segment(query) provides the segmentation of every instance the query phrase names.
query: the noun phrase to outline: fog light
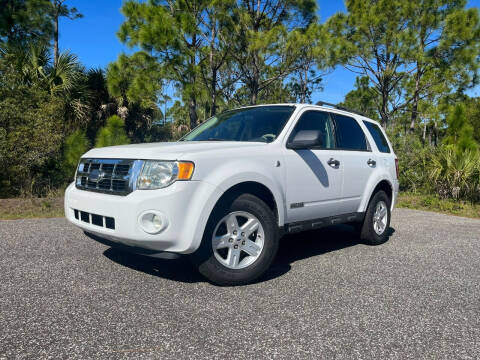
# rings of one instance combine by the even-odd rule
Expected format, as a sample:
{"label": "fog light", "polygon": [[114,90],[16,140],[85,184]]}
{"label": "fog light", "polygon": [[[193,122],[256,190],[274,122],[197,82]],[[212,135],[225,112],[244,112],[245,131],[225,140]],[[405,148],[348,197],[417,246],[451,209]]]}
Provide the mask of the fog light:
{"label": "fog light", "polygon": [[152,223],[154,227],[158,230],[160,230],[162,227],[162,222],[161,218],[157,215],[153,215]]}
{"label": "fog light", "polygon": [[150,210],[142,213],[139,217],[139,224],[143,231],[150,234],[156,234],[162,231],[167,227],[168,223],[167,219],[165,215],[157,211]]}

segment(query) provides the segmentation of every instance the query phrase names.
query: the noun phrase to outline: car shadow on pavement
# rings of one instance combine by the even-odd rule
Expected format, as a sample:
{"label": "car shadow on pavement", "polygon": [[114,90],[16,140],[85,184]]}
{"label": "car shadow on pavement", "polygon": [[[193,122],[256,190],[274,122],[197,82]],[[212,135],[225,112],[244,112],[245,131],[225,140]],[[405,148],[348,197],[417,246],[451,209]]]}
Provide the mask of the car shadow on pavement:
{"label": "car shadow on pavement", "polygon": [[[270,268],[260,281],[264,281],[276,278],[288,272],[294,262],[316,256],[320,256],[333,251],[338,251],[348,247],[362,245],[359,235],[354,230],[352,226],[344,224],[324,228],[300,233],[286,235],[281,239],[278,254],[276,259]],[[391,226],[388,231],[389,238],[395,231]]]}
{"label": "car shadow on pavement", "polygon": [[[286,235],[280,240],[280,246],[276,259],[270,268],[266,273],[258,282],[262,282],[277,278],[291,270],[291,264],[297,261],[339,250],[349,247],[361,244],[358,234],[354,232],[352,227],[347,225],[337,225],[317,230],[294,234]],[[126,252],[116,248],[109,248],[104,251],[104,256],[114,262],[137,271],[175,281],[189,283],[202,282],[206,281],[193,267],[187,257],[181,257],[177,259],[158,259]],[[395,230],[390,227],[388,236],[391,236]]]}
{"label": "car shadow on pavement", "polygon": [[123,266],[152,275],[180,282],[192,283],[205,281],[203,277],[194,269],[187,257],[181,257],[177,259],[160,259],[131,253],[112,247],[103,252],[107,258]]}

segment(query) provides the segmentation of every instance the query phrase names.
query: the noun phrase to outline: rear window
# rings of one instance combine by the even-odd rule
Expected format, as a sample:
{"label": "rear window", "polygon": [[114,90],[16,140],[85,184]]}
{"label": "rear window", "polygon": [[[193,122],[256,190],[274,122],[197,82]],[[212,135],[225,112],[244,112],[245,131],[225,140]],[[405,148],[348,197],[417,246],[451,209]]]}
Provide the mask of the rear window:
{"label": "rear window", "polygon": [[391,151],[389,147],[388,143],[383,133],[379,127],[375,124],[371,122],[367,121],[363,121],[364,123],[371,135],[374,140],[379,151],[383,153],[390,153]]}
{"label": "rear window", "polygon": [[334,115],[336,127],[337,148],[344,150],[361,151],[368,151],[366,139],[362,129],[355,119],[342,115],[336,114]]}

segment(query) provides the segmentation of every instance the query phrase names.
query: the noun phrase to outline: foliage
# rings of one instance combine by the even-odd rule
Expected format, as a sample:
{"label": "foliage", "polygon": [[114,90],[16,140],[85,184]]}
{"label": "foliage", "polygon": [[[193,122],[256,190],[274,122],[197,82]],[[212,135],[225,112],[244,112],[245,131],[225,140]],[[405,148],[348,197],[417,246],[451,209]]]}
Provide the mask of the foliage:
{"label": "foliage", "polygon": [[327,22],[331,33],[344,40],[340,59],[349,70],[368,77],[378,95],[379,100],[377,107],[383,126],[389,124],[397,113],[405,110],[411,105],[412,120],[414,125],[418,115],[418,104],[421,99],[450,91],[455,87],[464,88],[476,80],[480,34],[480,23],[477,9],[465,9],[465,0],[367,0],[347,0],[346,5],[348,14],[338,13]]}
{"label": "foliage", "polygon": [[378,110],[377,109],[378,98],[378,94],[373,88],[369,86],[369,81],[368,77],[357,77],[355,81],[355,89],[346,94],[343,102],[338,105],[340,105],[350,109],[354,109],[358,111],[375,120],[379,120]]}
{"label": "foliage", "polygon": [[448,147],[441,147],[432,158],[432,162],[429,168],[428,176],[432,183],[437,194],[444,198],[466,199],[472,201],[480,201],[480,152],[467,150],[464,152],[459,152],[454,148]]}
{"label": "foliage", "polygon": [[438,147],[423,146],[419,140],[407,134],[402,138],[395,138],[393,145],[399,160],[399,174],[400,190],[413,193],[430,194],[443,198],[461,199],[476,202],[480,201],[480,152],[471,150],[459,151],[456,145],[446,145]]}
{"label": "foliage", "polygon": [[141,51],[129,56],[123,54],[119,56],[117,61],[109,65],[107,70],[108,88],[109,93],[118,99],[120,104],[133,103],[139,104],[145,108],[151,108],[156,109],[156,103],[159,101],[158,96],[162,86],[162,71],[155,58],[145,52]]}
{"label": "foliage", "polygon": [[447,122],[448,126],[444,140],[445,144],[454,146],[457,152],[463,157],[462,155],[466,150],[474,152],[478,149],[478,145],[473,137],[473,127],[469,123],[466,117],[466,110],[464,104],[457,104],[447,118]]}
{"label": "foliage", "polygon": [[50,9],[51,9],[49,0],[0,0],[0,42],[11,42],[24,43],[33,39],[38,40],[48,40],[53,27]]}
{"label": "foliage", "polygon": [[167,142],[177,138],[174,133],[173,124],[171,123],[161,124],[157,123],[159,124],[154,124],[151,128],[146,137],[146,142]]}
{"label": "foliage", "polygon": [[[316,4],[314,0],[236,1],[196,1],[188,0],[139,2],[131,0],[124,3],[122,10],[126,18],[118,34],[121,41],[132,47],[139,47],[140,51],[133,56],[148,57],[148,64],[135,71],[160,84],[159,77],[174,83],[184,106],[188,108],[189,128],[195,127],[201,117],[200,111],[205,118],[216,113],[217,109],[233,99],[236,104],[254,104],[260,101],[260,97],[270,98],[269,94],[278,94],[278,90],[285,88],[283,81],[290,76],[290,88],[298,93],[298,97],[304,100],[321,81],[318,72],[327,62],[325,39],[329,38],[325,32],[321,34],[319,25],[314,23]],[[117,61],[119,69],[124,69],[119,63],[127,61],[122,54]],[[113,78],[118,78],[116,69],[114,64],[110,69]],[[112,86],[120,87],[126,83],[112,80]],[[297,77],[292,73],[297,70],[301,71],[300,82],[296,81]],[[328,57],[328,65],[333,62]],[[151,88],[149,94],[154,94]]]}
{"label": "foliage", "polygon": [[469,202],[456,199],[444,199],[435,195],[407,193],[401,193],[397,200],[397,207],[423,210],[439,212],[454,215],[475,218],[480,218],[480,205]]}
{"label": "foliage", "polygon": [[64,167],[66,171],[67,176],[71,176],[74,173],[80,158],[88,149],[90,145],[85,133],[80,130],[76,130],[65,139],[64,154]]}
{"label": "foliage", "polygon": [[315,18],[316,2],[311,0],[305,0],[295,1],[291,0],[261,1],[250,0],[239,2],[233,7],[231,20],[232,36],[232,56],[239,73],[240,82],[249,90],[250,104],[256,104],[259,93],[278,80],[287,77],[297,66],[297,42],[291,40],[301,34],[296,31],[292,32],[293,36],[289,37],[289,30],[306,28]]}
{"label": "foliage", "polygon": [[51,159],[58,159],[62,143],[62,131],[61,120],[57,115],[62,112],[63,107],[61,102],[42,88],[22,85],[8,91],[8,97],[5,93],[5,89],[0,88],[0,126],[3,130],[2,148],[2,154],[1,158],[2,168],[7,170],[0,175],[0,195],[9,193],[16,194],[31,194],[35,189],[38,183],[44,181],[40,169],[47,166]]}
{"label": "foliage", "polygon": [[289,33],[288,39],[289,47],[287,51],[295,58],[293,66],[292,73],[287,77],[288,81],[287,88],[295,99],[295,101],[300,103],[311,102],[313,92],[323,90],[322,85],[322,78],[328,71],[332,67],[336,64],[337,59],[337,55],[335,50],[334,41],[324,25],[313,22],[305,29],[299,28]]}
{"label": "foliage", "polygon": [[428,192],[431,190],[429,181],[426,176],[431,159],[433,148],[423,146],[418,138],[404,134],[401,136],[389,136],[396,154],[399,159],[399,177],[400,191],[419,192]]}
{"label": "foliage", "polygon": [[470,124],[473,128],[473,137],[478,144],[480,144],[480,97],[475,98],[469,98],[465,99],[465,103],[466,117]]}
{"label": "foliage", "polygon": [[125,132],[124,125],[124,121],[117,115],[113,115],[107,119],[107,123],[106,126],[100,129],[95,143],[95,147],[103,147],[117,145],[121,145],[130,143],[130,142]]}
{"label": "foliage", "polygon": [[121,40],[131,46],[138,46],[145,52],[151,53],[164,66],[169,78],[177,83],[181,87],[183,98],[190,103],[190,126],[194,127],[197,121],[196,106],[196,99],[199,92],[197,79],[198,75],[199,55],[202,44],[200,37],[200,23],[207,4],[207,1],[198,1],[181,0],[170,3],[166,1],[150,1],[141,3],[131,0],[125,2],[121,9],[127,20],[122,24],[118,34]]}
{"label": "foliage", "polygon": [[145,52],[141,51],[131,56],[120,55],[117,61],[109,65],[107,69],[107,79],[108,93],[114,98],[119,106],[118,113],[125,121],[125,125],[127,134],[133,141],[142,142],[146,140],[154,122],[159,118],[163,117],[158,106],[160,99],[160,92],[162,88],[162,70],[160,66],[152,56]]}
{"label": "foliage", "polygon": [[180,137],[192,127],[218,112],[248,104],[288,102],[310,102],[322,88],[322,78],[340,64],[358,75],[354,89],[347,94],[341,105],[358,110],[379,121],[386,127],[400,162],[400,190],[428,195],[426,199],[453,198],[457,200],[479,201],[479,186],[480,98],[470,98],[464,93],[477,84],[480,53],[480,24],[478,7],[466,8],[466,0],[346,0],[346,13],[338,13],[321,25],[317,18],[317,0],[247,0],[243,1],[191,0],[126,0],[121,9],[126,18],[117,33],[121,41],[134,49],[130,54],[122,54],[105,69],[86,69],[74,53],[58,51],[58,19],[63,16],[72,19],[80,16],[78,10],[67,5],[66,0],[0,0],[0,167],[5,170],[0,174],[0,197],[16,195],[44,195],[70,180],[78,158],[92,144],[99,146],[150,141],[170,141]]}

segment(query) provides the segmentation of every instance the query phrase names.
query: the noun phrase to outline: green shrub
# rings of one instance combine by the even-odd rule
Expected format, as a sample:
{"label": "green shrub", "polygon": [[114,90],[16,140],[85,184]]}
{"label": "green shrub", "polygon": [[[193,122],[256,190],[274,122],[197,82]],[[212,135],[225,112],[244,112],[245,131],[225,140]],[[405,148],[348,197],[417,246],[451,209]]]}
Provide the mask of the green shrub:
{"label": "green shrub", "polygon": [[129,144],[130,142],[126,134],[124,127],[124,122],[119,116],[113,115],[107,119],[107,124],[99,130],[96,140],[95,147],[103,147],[117,145]]}
{"label": "green shrub", "polygon": [[144,140],[146,142],[166,142],[171,141],[174,137],[174,136],[172,128],[172,123],[167,123],[165,124],[154,124],[146,134]]}
{"label": "green shrub", "polygon": [[77,130],[66,138],[65,142],[64,153],[64,168],[67,176],[72,176],[74,172],[80,158],[89,148],[89,143],[85,133],[79,130]]}
{"label": "green shrub", "polygon": [[446,135],[443,141],[444,144],[454,146],[456,151],[460,155],[466,151],[470,151],[474,152],[479,148],[474,138],[474,132],[473,128],[469,123],[466,116],[465,104],[457,104],[449,114],[447,120],[448,127],[446,131]]}
{"label": "green shrub", "polygon": [[428,178],[433,186],[436,193],[443,198],[463,199],[473,201],[480,201],[480,152],[467,150],[463,152],[459,152],[455,146],[441,146],[434,154],[429,165]]}
{"label": "green shrub", "polygon": [[426,175],[433,149],[430,147],[424,147],[417,137],[403,135],[405,136],[391,136],[392,141],[395,152],[399,160],[399,175],[400,189],[401,191],[426,193],[430,190],[430,185]]}

